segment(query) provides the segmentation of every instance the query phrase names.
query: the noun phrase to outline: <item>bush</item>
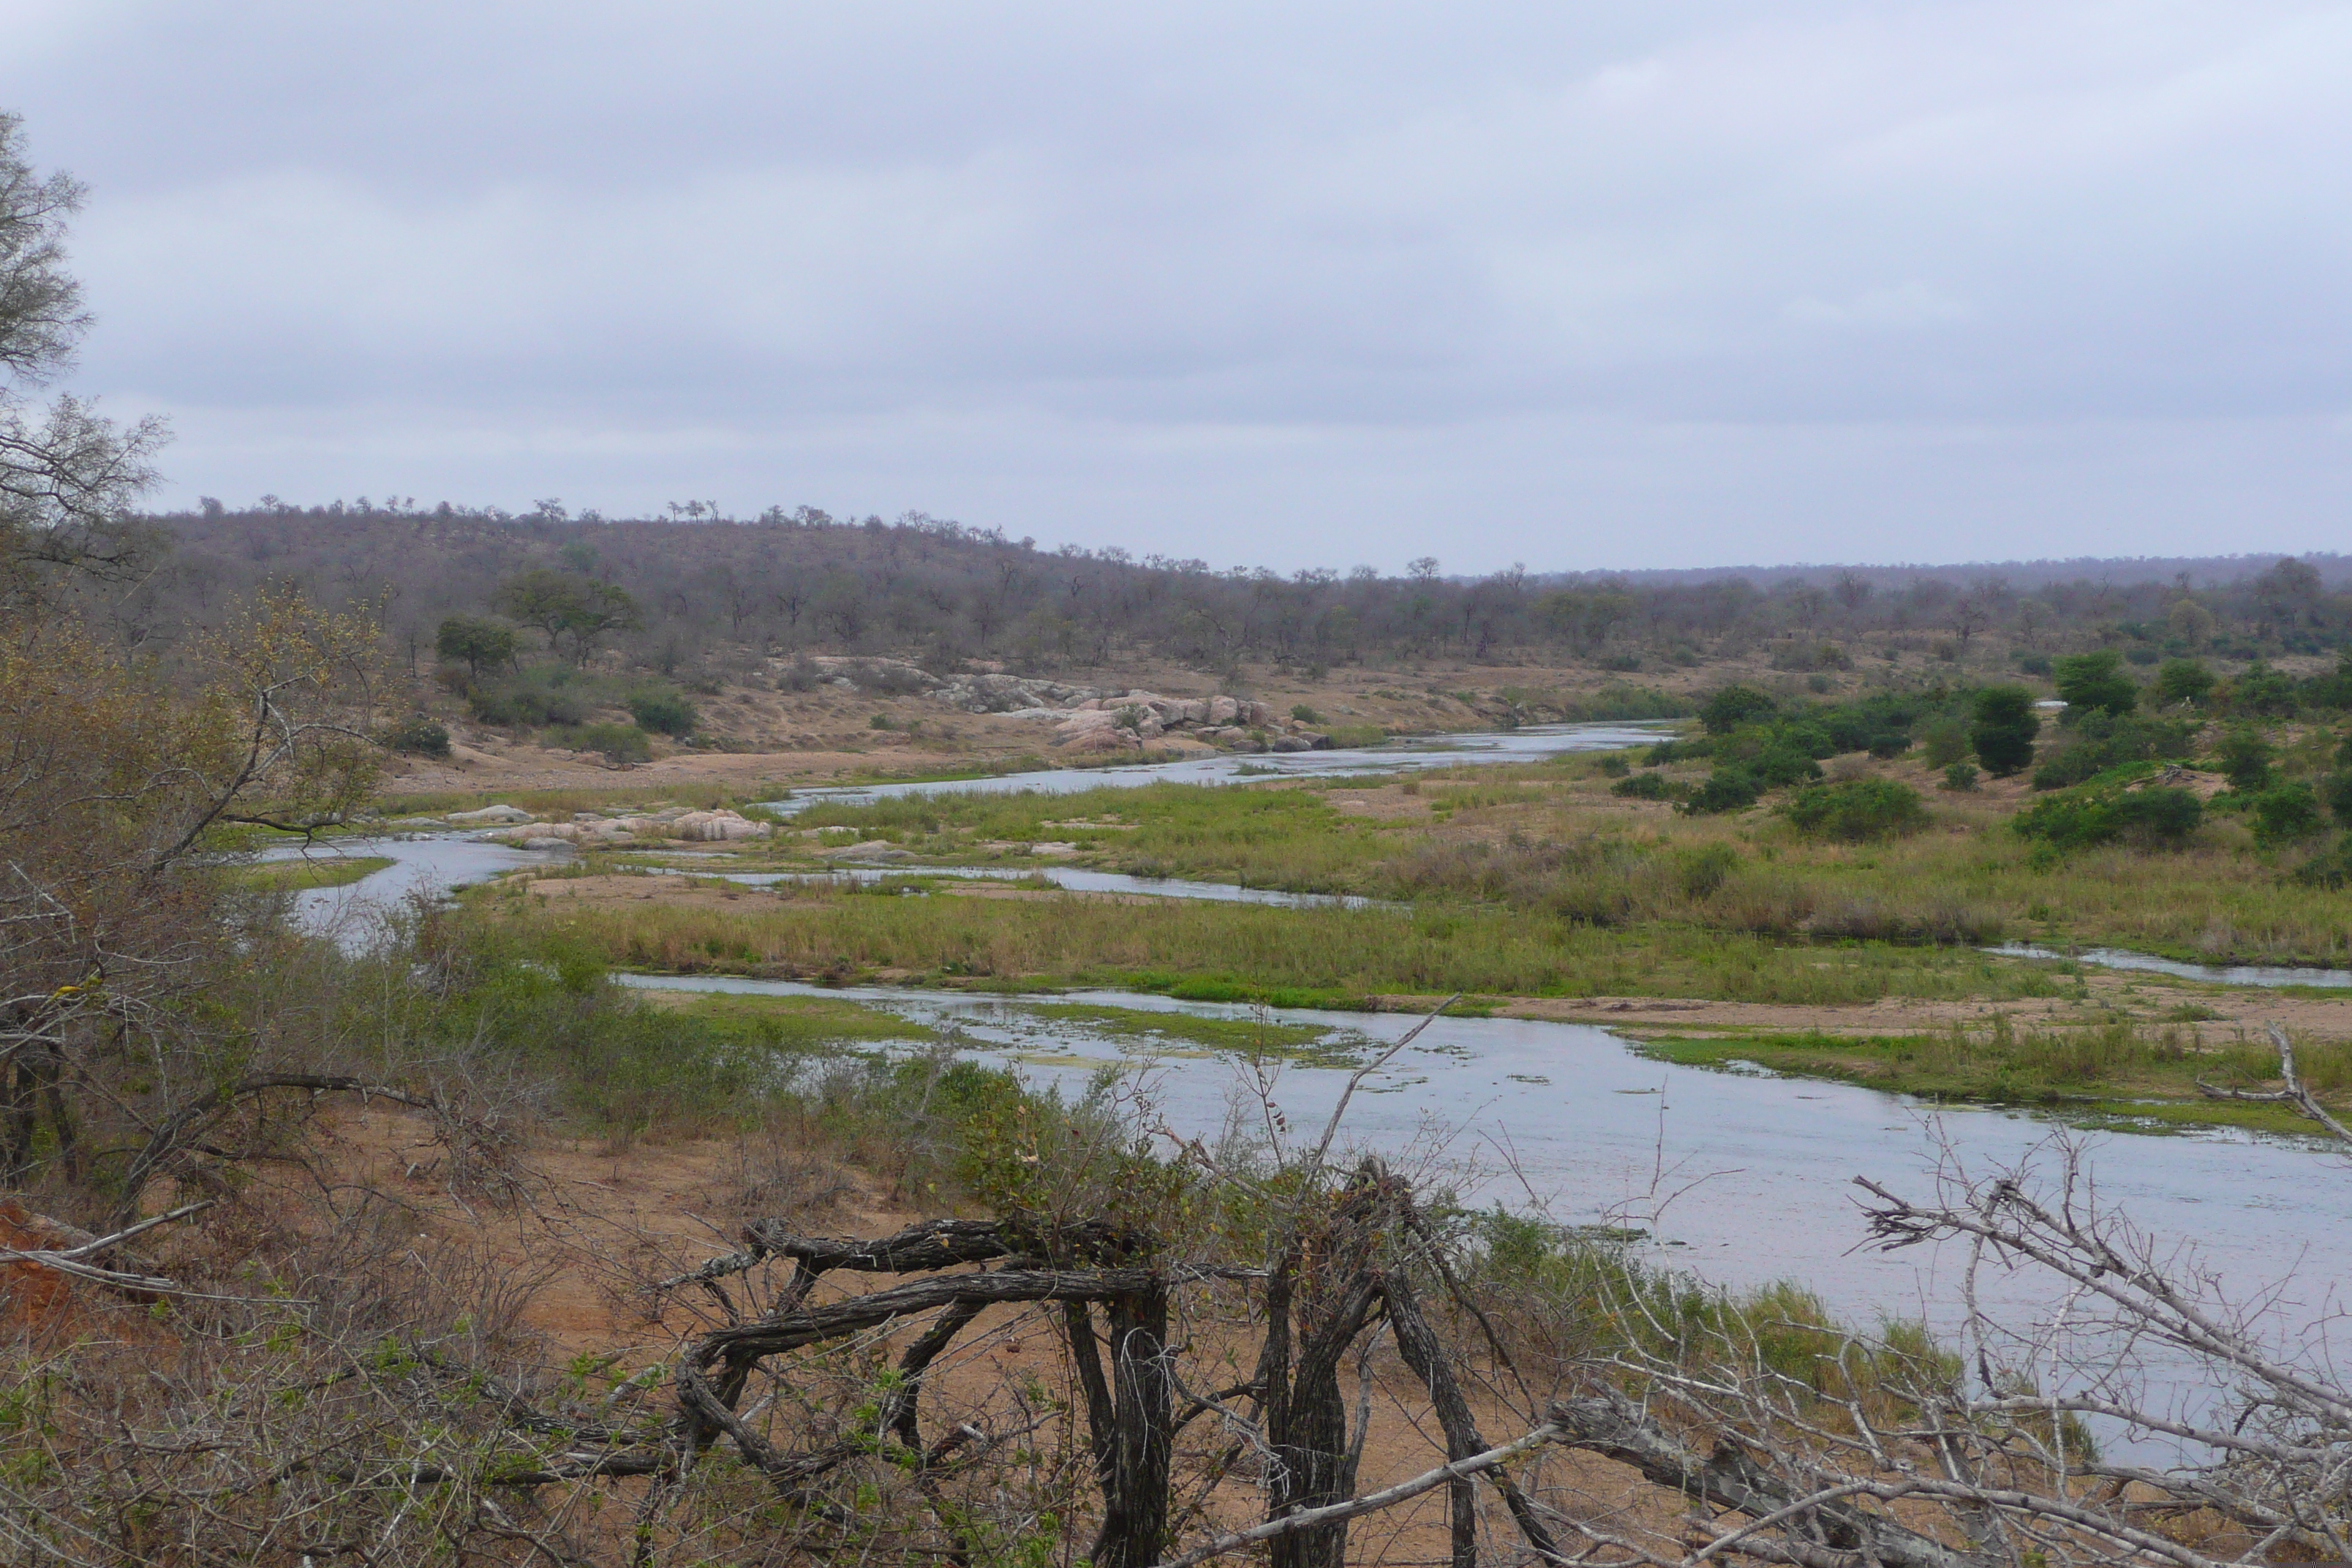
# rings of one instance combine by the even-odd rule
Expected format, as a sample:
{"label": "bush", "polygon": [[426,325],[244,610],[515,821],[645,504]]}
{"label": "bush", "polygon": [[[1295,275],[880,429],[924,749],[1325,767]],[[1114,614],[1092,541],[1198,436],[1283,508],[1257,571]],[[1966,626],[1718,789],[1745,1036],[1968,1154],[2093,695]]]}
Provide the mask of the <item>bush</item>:
{"label": "bush", "polygon": [[605,722],[568,727],[551,731],[551,737],[567,749],[597,754],[614,765],[648,761],[651,757],[651,746],[645,731],[633,725]]}
{"label": "bush", "polygon": [[697,710],[684,695],[673,689],[650,688],[630,693],[625,700],[625,705],[642,730],[679,738],[692,733],[698,723]]}
{"label": "bush", "polygon": [[1960,719],[1947,716],[1936,719],[1921,727],[1918,737],[1924,749],[1924,760],[1930,768],[1944,769],[1965,761],[1970,750],[1967,725]]}
{"label": "bush", "polygon": [[1945,768],[1942,787],[1949,791],[1962,793],[1972,792],[1978,787],[1979,771],[1972,763],[1961,761],[1952,763]]}
{"label": "bush", "polygon": [[2231,713],[2251,716],[2292,716],[2300,704],[2293,680],[2258,658],[2222,690],[2223,704]]}
{"label": "bush", "polygon": [[398,752],[445,758],[451,753],[451,739],[446,728],[425,715],[417,714],[388,728],[382,737],[382,742],[387,749]]}
{"label": "bush", "polygon": [[2127,789],[2114,785],[2104,789],[2075,790],[2043,800],[2011,820],[2014,832],[2062,852],[2128,838],[2153,847],[2177,847],[2201,823],[2202,808],[2196,796],[2187,790],[2165,788]]}
{"label": "bush", "polygon": [[2218,765],[2233,789],[2250,795],[2267,790],[2271,783],[2273,748],[2251,726],[2238,725],[2226,735],[2217,752]]}
{"label": "bush", "polygon": [[1323,716],[1310,705],[1304,703],[1295,704],[1291,711],[1291,716],[1295,721],[1309,724],[1320,724],[1323,721]]}
{"label": "bush", "polygon": [[2020,650],[2011,655],[2021,672],[2030,675],[2046,677],[2053,673],[2053,662],[2050,657],[2042,654]]}
{"label": "bush", "polygon": [[1625,778],[1631,772],[1631,765],[1622,754],[1611,753],[1602,757],[1598,763],[1598,770],[1602,775],[1614,779]]}
{"label": "bush", "polygon": [[2250,804],[2254,817],[2253,833],[2257,844],[2266,849],[2314,837],[2323,829],[2317,800],[2307,783],[2279,784],[2253,797]]}
{"label": "bush", "polygon": [[2058,658],[2054,665],[2054,679],[2059,697],[2069,704],[2061,721],[2071,727],[2094,712],[2103,711],[2118,716],[2131,712],[2137,705],[2138,689],[2122,670],[2119,656],[2110,649]]}
{"label": "bush", "polygon": [[2040,717],[2033,711],[2032,693],[2023,687],[1996,686],[1980,690],[1976,699],[1970,739],[1979,762],[1996,777],[2009,777],[2032,764],[2034,741],[2040,731]]}
{"label": "bush", "polygon": [[1675,799],[1688,793],[1688,786],[1676,784],[1655,773],[1643,773],[1621,779],[1611,786],[1611,794],[1618,797],[1657,801]]}
{"label": "bush", "polygon": [[1927,824],[1927,816],[1918,794],[1909,786],[1889,779],[1862,778],[1801,789],[1781,809],[1801,833],[1852,842],[1868,841],[1915,832]]}
{"label": "bush", "polygon": [[2339,825],[2352,826],[2352,771],[2340,771],[2328,777],[2323,788],[2323,795],[2331,816]]}
{"label": "bush", "polygon": [[2078,784],[2113,768],[2135,762],[2179,760],[2188,754],[2198,727],[2194,721],[2167,721],[2094,712],[2077,729],[2075,744],[2034,772],[2033,787],[2038,792]]}
{"label": "bush", "polygon": [[1779,710],[1775,700],[1763,691],[1743,685],[1731,685],[1716,691],[1702,706],[1698,714],[1704,730],[1710,735],[1727,734],[1757,720],[1773,715]]}
{"label": "bush", "polygon": [[2190,658],[2175,658],[2165,663],[2158,672],[2153,688],[2160,702],[2169,705],[2193,705],[2202,701],[2211,693],[2216,679],[2201,663]]}
{"label": "bush", "polygon": [[[1765,788],[1757,778],[1743,769],[1733,767],[1717,769],[1678,809],[1688,815],[1711,815],[1739,810],[1754,805]],[[1627,780],[1629,785],[1636,780]]]}
{"label": "bush", "polygon": [[2304,885],[2331,890],[2339,890],[2352,884],[2352,832],[2340,837],[2334,847],[2303,864],[2294,874],[2295,881]]}

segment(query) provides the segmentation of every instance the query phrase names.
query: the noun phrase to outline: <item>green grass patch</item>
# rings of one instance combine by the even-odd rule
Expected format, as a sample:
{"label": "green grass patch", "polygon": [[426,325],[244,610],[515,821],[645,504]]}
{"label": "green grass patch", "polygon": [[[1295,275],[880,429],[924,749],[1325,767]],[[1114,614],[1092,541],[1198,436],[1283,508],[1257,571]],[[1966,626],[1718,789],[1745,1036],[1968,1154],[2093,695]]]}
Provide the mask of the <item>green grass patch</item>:
{"label": "green grass patch", "polygon": [[669,1014],[691,1021],[697,1028],[725,1046],[799,1054],[823,1054],[845,1047],[887,1042],[929,1042],[939,1038],[937,1030],[883,1008],[839,998],[642,992]]}
{"label": "green grass patch", "polygon": [[[2192,1025],[2135,1026],[2119,1023],[2074,1028],[2019,1030],[1998,1016],[1989,1031],[1847,1037],[1811,1032],[1706,1037],[1657,1037],[1637,1047],[1644,1055],[1682,1065],[1727,1068],[1745,1063],[1789,1076],[1830,1079],[1945,1101],[2047,1109],[2073,1120],[2131,1130],[2227,1126],[2274,1133],[2308,1133],[2311,1125],[2281,1107],[2204,1099],[2195,1087],[2199,1078],[2226,1087],[2260,1087],[2276,1076],[2276,1058],[2267,1043],[2207,1037]],[[2352,1045],[2317,1042],[2298,1051],[2299,1063],[2319,1092],[2335,1099],[2352,1089]]]}

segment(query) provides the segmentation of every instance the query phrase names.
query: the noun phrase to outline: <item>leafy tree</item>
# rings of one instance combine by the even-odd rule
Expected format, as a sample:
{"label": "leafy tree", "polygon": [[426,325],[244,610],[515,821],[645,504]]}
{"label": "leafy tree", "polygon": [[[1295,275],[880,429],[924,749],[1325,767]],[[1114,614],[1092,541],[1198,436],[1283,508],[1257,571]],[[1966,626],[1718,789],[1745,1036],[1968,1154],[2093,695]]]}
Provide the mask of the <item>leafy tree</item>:
{"label": "leafy tree", "polygon": [[2174,658],[2162,665],[2156,677],[2154,689],[2160,702],[2167,705],[2192,705],[2200,703],[2208,697],[2215,684],[2215,677],[2200,661],[2187,658]]}
{"label": "leafy tree", "polygon": [[2029,689],[2015,686],[1996,686],[1980,690],[1976,698],[1970,738],[1979,762],[1996,777],[2010,777],[2031,765],[2041,721],[2032,707],[2033,699]]}
{"label": "leafy tree", "polygon": [[596,640],[608,632],[642,628],[643,617],[633,597],[616,585],[541,567],[521,574],[499,585],[495,606],[525,624],[539,627],[548,637],[552,651],[566,636],[572,639],[574,662],[584,666]]}
{"label": "leafy tree", "polygon": [[436,652],[444,661],[467,664],[469,675],[478,679],[486,668],[511,664],[516,655],[518,641],[514,628],[491,620],[460,616],[443,619],[436,637]]}
{"label": "leafy tree", "polygon": [[2329,776],[2325,786],[2325,797],[2331,815],[2339,825],[2352,825],[2352,772],[2340,772]]}
{"label": "leafy tree", "polygon": [[2307,839],[2321,833],[2323,826],[2316,797],[2309,784],[2298,782],[2276,784],[2253,797],[2254,836],[2257,845],[2266,848]]}
{"label": "leafy tree", "polygon": [[1769,694],[1751,687],[1732,684],[1715,692],[1700,709],[1699,716],[1703,727],[1708,734],[1727,734],[1746,724],[1776,712],[1778,704]]}
{"label": "leafy tree", "polygon": [[2012,829],[2021,837],[2040,840],[2057,852],[2086,847],[2127,837],[2156,847],[2179,846],[2200,824],[2203,806],[2190,791],[2168,788],[2126,789],[2109,786],[2069,791],[2039,802],[2012,819]]}
{"label": "leafy tree", "polygon": [[677,736],[689,735],[697,726],[698,715],[693,704],[678,692],[666,689],[651,688],[633,692],[625,700],[625,705],[640,728],[646,731]]}
{"label": "leafy tree", "polygon": [[2137,705],[2138,689],[2123,670],[2120,656],[2111,649],[2057,658],[2053,666],[2058,696],[2069,704],[2061,721],[2071,725],[2092,713],[2102,711],[2119,716],[2131,712]]}
{"label": "leafy tree", "polygon": [[2221,769],[2233,789],[2251,795],[2269,788],[2273,749],[2252,726],[2235,725],[2224,738],[2217,752]]}

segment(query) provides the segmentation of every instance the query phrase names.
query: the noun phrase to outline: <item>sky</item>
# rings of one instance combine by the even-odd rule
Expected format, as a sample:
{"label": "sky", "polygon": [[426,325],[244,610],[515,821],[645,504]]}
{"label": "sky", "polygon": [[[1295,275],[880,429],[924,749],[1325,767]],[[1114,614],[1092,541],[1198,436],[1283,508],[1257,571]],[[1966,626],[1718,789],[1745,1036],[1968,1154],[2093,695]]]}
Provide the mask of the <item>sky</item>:
{"label": "sky", "polygon": [[0,108],[22,114],[33,158],[90,186],[72,256],[98,321],[69,384],[116,414],[170,417],[161,504],[395,496],[527,509],[543,497],[621,516],[698,499],[747,517],[772,504],[892,516],[911,509],[1036,539],[1287,569],[1438,557],[1447,572],[2337,550],[2352,537],[2352,4],[2103,0],[1343,5],[857,4],[226,4],[0,0]]}

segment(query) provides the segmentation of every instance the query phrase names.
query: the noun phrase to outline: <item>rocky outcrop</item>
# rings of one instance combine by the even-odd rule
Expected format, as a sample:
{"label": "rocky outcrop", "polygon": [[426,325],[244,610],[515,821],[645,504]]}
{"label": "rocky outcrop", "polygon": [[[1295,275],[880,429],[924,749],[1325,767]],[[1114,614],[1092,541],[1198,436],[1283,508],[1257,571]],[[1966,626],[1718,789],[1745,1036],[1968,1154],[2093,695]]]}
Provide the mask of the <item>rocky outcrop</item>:
{"label": "rocky outcrop", "polygon": [[750,821],[732,810],[701,811],[675,807],[658,813],[607,816],[591,813],[576,814],[572,821],[558,824],[530,822],[501,837],[526,848],[546,847],[548,841],[575,846],[614,844],[643,839],[666,839],[693,842],[729,842],[768,836],[772,830],[769,824]]}

